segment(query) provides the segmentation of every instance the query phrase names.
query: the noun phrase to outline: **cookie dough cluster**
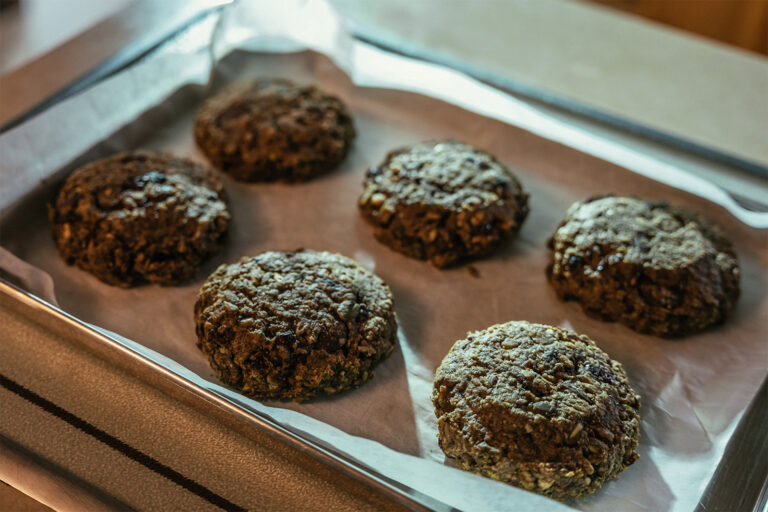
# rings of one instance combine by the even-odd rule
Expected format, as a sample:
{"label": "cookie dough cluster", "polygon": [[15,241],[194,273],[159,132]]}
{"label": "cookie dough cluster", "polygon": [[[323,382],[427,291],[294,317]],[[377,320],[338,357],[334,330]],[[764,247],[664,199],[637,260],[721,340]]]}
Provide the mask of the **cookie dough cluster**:
{"label": "cookie dough cluster", "polygon": [[[456,342],[435,373],[433,395],[440,447],[459,467],[560,500],[582,497],[616,476],[638,458],[639,401],[623,369],[587,337],[565,329],[520,321],[488,327]],[[397,328],[392,292],[383,280],[342,255],[304,250],[289,252],[266,252],[217,269],[203,284],[193,309],[198,344],[220,381],[256,398],[302,401],[355,388],[372,378],[376,366],[395,348]],[[696,215],[660,202],[609,196],[573,204],[549,242],[552,255],[546,274],[559,299],[578,301],[587,314],[661,337],[691,334],[726,320],[739,296],[739,265],[731,244],[718,229]],[[69,175],[48,211],[61,258],[112,285],[127,287],[145,283],[175,285],[189,279],[225,242],[231,218],[222,179],[207,167],[172,155],[135,150],[89,164]],[[445,268],[488,255],[517,234],[529,213],[528,195],[514,173],[488,153],[457,141],[432,141],[394,150],[365,173],[358,208],[380,242],[397,252]],[[241,182],[306,181],[336,168],[348,154],[356,132],[352,117],[342,101],[312,86],[298,86],[286,80],[260,80],[231,86],[205,102],[194,123],[194,139],[213,167]]]}

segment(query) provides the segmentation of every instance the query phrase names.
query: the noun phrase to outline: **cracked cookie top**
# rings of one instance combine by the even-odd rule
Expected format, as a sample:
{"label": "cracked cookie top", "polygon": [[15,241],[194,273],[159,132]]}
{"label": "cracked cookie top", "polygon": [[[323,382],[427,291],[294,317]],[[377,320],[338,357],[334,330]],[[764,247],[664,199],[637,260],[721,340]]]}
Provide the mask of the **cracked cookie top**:
{"label": "cracked cookie top", "polygon": [[455,211],[483,209],[497,202],[519,201],[524,196],[521,185],[512,173],[492,156],[471,146],[453,141],[427,142],[394,151],[388,154],[383,163],[370,169],[367,173],[364,192],[359,202],[392,209],[398,204],[427,204]]}
{"label": "cracked cookie top", "polygon": [[[570,207],[563,222],[554,235],[551,244],[556,251],[562,251],[564,258],[574,257],[583,258],[585,254],[601,255],[601,259],[611,259],[611,263],[623,262],[663,269],[677,269],[691,264],[704,257],[711,256],[724,267],[734,264],[734,255],[729,242],[704,220],[683,209],[673,207],[662,201],[649,201],[628,197],[607,196],[576,203]],[[597,269],[600,262],[593,266]]]}

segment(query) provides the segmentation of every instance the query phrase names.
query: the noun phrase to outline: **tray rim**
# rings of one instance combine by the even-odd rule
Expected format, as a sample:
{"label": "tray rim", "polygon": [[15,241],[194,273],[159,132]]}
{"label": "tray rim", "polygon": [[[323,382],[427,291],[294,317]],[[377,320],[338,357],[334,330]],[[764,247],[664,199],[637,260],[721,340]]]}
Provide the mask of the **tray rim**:
{"label": "tray rim", "polygon": [[[247,409],[227,397],[203,388],[109,336],[91,327],[87,323],[0,277],[0,293],[60,321],[83,334],[94,343],[82,345],[93,352],[108,350],[118,355],[122,354],[173,385],[174,389],[181,388],[196,398],[212,404],[232,416],[247,423],[382,493],[413,510],[455,510],[444,503],[391,479],[344,455],[293,432],[258,412]],[[704,146],[694,147],[652,128],[647,128],[622,118],[603,118],[603,112],[583,110],[581,105],[559,97],[539,96],[542,92],[444,55],[389,39],[365,27],[353,26],[350,34],[357,40],[393,54],[409,57],[423,62],[437,64],[475,78],[501,92],[534,100],[605,123],[623,131],[633,132],[650,139],[657,139],[673,147],[677,147],[690,154],[725,163],[761,176],[768,176],[768,168]],[[742,473],[761,478],[759,488],[755,484],[754,500],[751,510],[762,512],[768,505],[768,471],[763,475],[755,475],[742,464],[734,470],[735,465],[726,460],[732,444],[749,432],[744,432],[750,416],[753,423],[760,420],[758,409],[768,407],[768,373],[761,386],[743,413],[699,499],[696,511],[723,510],[729,493],[733,493],[734,477],[729,478],[727,474]],[[160,51],[162,46],[186,30],[219,13],[226,5],[222,5],[204,11],[162,38],[147,45],[128,46],[116,56],[96,66],[90,71],[1,127],[0,134],[21,123],[46,112],[53,106],[76,93],[81,92],[128,67],[139,60]],[[768,461],[768,431],[763,443],[755,442],[752,453],[765,454]],[[752,457],[753,466],[758,457]]]}
{"label": "tray rim", "polygon": [[[46,316],[81,334],[88,342],[77,341],[81,346],[100,357],[105,350],[125,363],[125,358],[170,385],[164,390],[174,397],[172,392],[181,390],[193,398],[210,404],[237,420],[244,422],[360,482],[411,510],[420,511],[453,511],[453,507],[397,481],[391,479],[345,455],[295,433],[257,411],[247,409],[226,396],[200,386],[108,335],[60,308],[0,277],[0,293],[21,305]],[[768,472],[756,473],[760,461],[764,460],[763,466],[768,467],[768,443],[750,436],[750,430],[757,432],[768,416],[768,374],[744,411],[727,443],[719,461],[698,501],[695,512],[730,511],[737,500],[740,505],[748,505],[753,512],[764,512],[768,507]],[[740,482],[742,489],[740,499],[734,500],[734,486]],[[751,456],[751,463],[743,463],[745,453]],[[37,322],[23,312],[26,321]]]}
{"label": "tray rim", "polygon": [[[348,33],[356,40],[390,53],[441,66],[460,72],[502,92],[546,105],[611,127],[622,132],[660,143],[667,147],[680,150],[689,155],[725,165],[761,177],[768,177],[768,166],[763,163],[691,140],[587,104],[484,69],[461,59],[389,35],[384,31],[345,18]],[[129,43],[114,55],[95,65],[88,71],[0,126],[0,135],[44,112],[51,107],[75,94],[81,92],[128,67],[140,60],[157,52],[161,47],[187,30],[202,23],[207,19],[218,15],[231,4],[234,0],[220,0],[180,23],[172,26],[160,37]],[[759,208],[766,207],[760,203]]]}
{"label": "tray rim", "polygon": [[[237,419],[257,428],[277,439],[383,494],[409,509],[417,511],[427,510],[444,511],[454,510],[451,506],[395,480],[391,479],[330,447],[326,447],[310,439],[305,438],[259,412],[247,409],[230,398],[200,386],[126,345],[118,339],[97,330],[86,322],[35,295],[0,277],[0,293],[25,307],[43,314],[82,335],[90,343],[80,343],[88,350],[102,357],[98,352],[104,349],[121,360],[125,358],[172,385],[169,389],[182,389],[197,399],[205,401]],[[26,321],[35,322],[27,316]]]}
{"label": "tray rim", "polygon": [[470,63],[464,60],[390,36],[383,31],[377,30],[359,23],[351,22],[349,28],[353,38],[390,53],[441,66],[460,72],[502,92],[528,100],[546,105],[565,112],[585,118],[624,132],[680,150],[689,155],[726,165],[759,177],[768,177],[768,165],[671,133],[585,103],[526,83],[517,79],[509,78]]}

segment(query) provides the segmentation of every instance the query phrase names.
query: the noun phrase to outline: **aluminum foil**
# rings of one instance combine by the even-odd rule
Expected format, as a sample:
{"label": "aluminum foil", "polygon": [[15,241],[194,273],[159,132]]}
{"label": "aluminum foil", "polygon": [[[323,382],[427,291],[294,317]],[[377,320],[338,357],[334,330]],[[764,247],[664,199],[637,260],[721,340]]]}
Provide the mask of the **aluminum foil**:
{"label": "aluminum foil", "polygon": [[[151,58],[58,105],[0,138],[4,175],[0,195],[0,269],[39,296],[118,338],[122,343],[193,382],[324,445],[444,503],[465,510],[499,510],[513,503],[518,510],[555,510],[556,502],[454,468],[437,446],[435,419],[430,400],[433,372],[455,340],[471,331],[514,319],[565,326],[589,335],[610,355],[624,364],[634,389],[642,396],[641,459],[595,494],[566,506],[582,510],[692,510],[703,492],[744,409],[765,377],[768,358],[768,253],[766,246],[768,215],[744,210],[720,189],[679,169],[548,117],[531,106],[451,70],[389,54],[349,38],[335,13],[324,1],[241,2],[226,10],[219,20],[199,26]],[[195,280],[173,289],[146,285],[126,291],[105,285],[88,274],[63,263],[50,236],[45,207],[59,181],[78,164],[122,150],[140,147],[168,151],[204,162],[191,137],[194,114],[204,98],[226,83],[249,78],[278,76],[316,85],[341,97],[352,110],[359,131],[351,154],[338,170],[303,184],[243,184],[224,178],[232,202],[233,224],[228,246],[205,266]],[[196,346],[191,310],[201,282],[220,264],[268,250],[302,247],[343,253],[380,275],[393,289],[399,322],[399,349],[378,368],[375,378],[357,390],[303,404],[253,401],[219,384]],[[550,257],[545,243],[572,202],[603,192],[663,199],[699,211],[724,226],[737,247],[742,267],[742,295],[731,319],[721,327],[680,340],[665,340],[638,334],[624,327],[587,318],[576,304],[561,304],[547,284],[544,270]],[[460,268],[441,271],[393,252],[377,242],[356,209],[364,171],[393,148],[420,141],[446,138],[461,140],[487,150],[515,171],[529,194],[531,213],[518,236],[489,258],[475,263],[479,278]]]}

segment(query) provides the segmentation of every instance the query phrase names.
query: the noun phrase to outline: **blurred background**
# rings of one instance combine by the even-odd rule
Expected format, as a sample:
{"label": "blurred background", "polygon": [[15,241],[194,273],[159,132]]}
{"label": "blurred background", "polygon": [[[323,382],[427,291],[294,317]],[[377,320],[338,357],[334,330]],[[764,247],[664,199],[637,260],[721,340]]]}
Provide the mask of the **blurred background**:
{"label": "blurred background", "polygon": [[592,0],[596,3],[697,34],[751,51],[768,55],[768,0]]}
{"label": "blurred background", "polygon": [[[752,52],[768,55],[768,0],[568,0],[574,2],[594,4],[682,30]],[[0,73],[16,67],[21,56],[15,49],[25,47],[24,57],[29,57],[29,50],[41,53],[64,41],[101,20],[141,0],[0,0]],[[340,9],[356,12],[364,9],[398,11],[406,15],[462,4],[467,1],[417,0],[412,1],[388,0],[332,0]],[[472,7],[475,11],[480,4],[485,11],[493,12],[494,4],[519,3],[514,0],[477,0]],[[534,3],[538,0],[525,0]]]}

